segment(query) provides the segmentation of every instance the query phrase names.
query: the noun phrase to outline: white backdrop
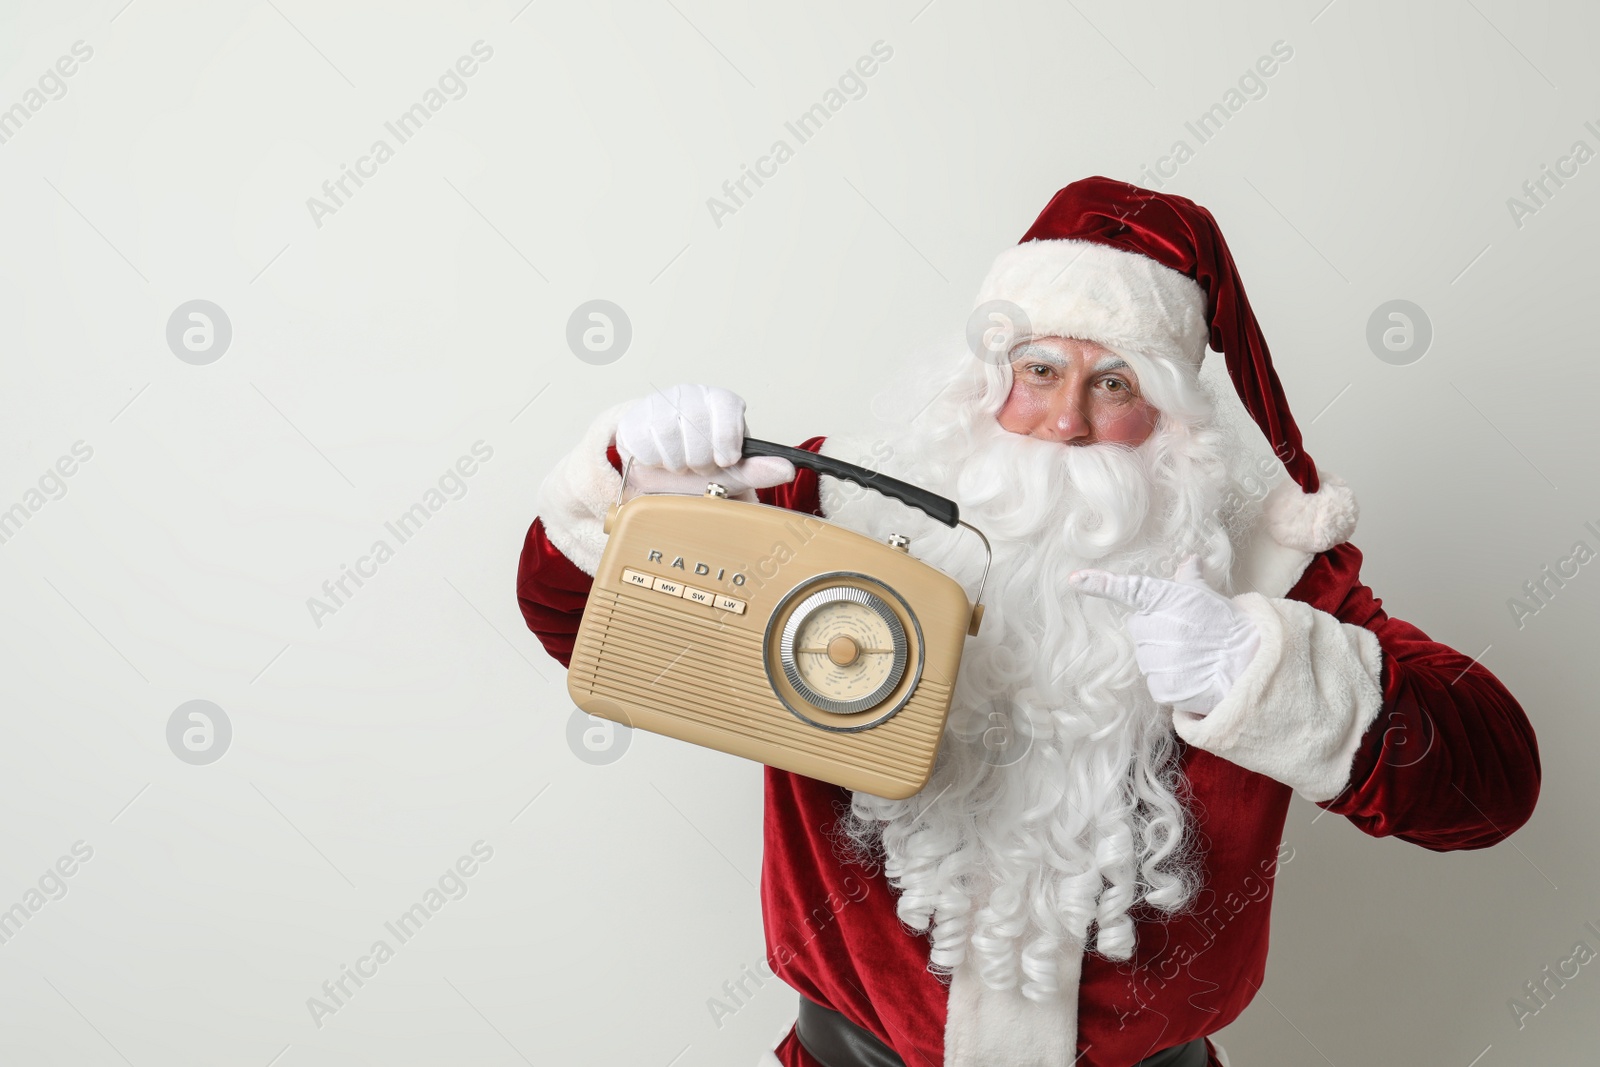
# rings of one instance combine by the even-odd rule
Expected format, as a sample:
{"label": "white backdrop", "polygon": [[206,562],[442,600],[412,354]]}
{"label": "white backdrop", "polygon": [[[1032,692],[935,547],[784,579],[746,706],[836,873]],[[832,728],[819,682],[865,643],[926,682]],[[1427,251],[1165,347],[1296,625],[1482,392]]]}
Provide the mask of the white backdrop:
{"label": "white backdrop", "polygon": [[[1313,455],[1360,493],[1364,577],[1394,614],[1484,661],[1528,708],[1544,752],[1545,790],[1532,823],[1492,851],[1443,855],[1365,835],[1297,798],[1289,816],[1266,986],[1223,1038],[1239,1067],[1279,1063],[1499,1065],[1591,1061],[1600,973],[1567,962],[1579,940],[1599,950],[1600,856],[1592,835],[1600,564],[1589,564],[1520,620],[1507,602],[1600,528],[1594,432],[1593,245],[1600,208],[1600,92],[1592,56],[1600,15],[1582,3],[1303,1],[1292,3],[812,3],[774,10],[716,0],[422,4],[110,1],[0,6],[0,278],[0,510],[6,732],[0,781],[0,1063],[69,1065],[751,1064],[793,1018],[795,995],[771,980],[718,1020],[707,1002],[759,961],[760,768],[639,732],[596,755],[574,731],[563,674],[522,625],[512,585],[537,483],[603,406],[680,381],[716,382],[745,395],[752,434],[790,442],[855,426],[919,342],[961,328],[982,273],[1062,184],[1096,172],[1145,184],[1157,165],[1225,227]],[[567,344],[569,317],[596,298],[622,308],[632,333],[597,365]],[[1369,345],[1368,320],[1393,299],[1414,303],[1411,348]],[[1519,1022],[1509,1003],[1547,966],[1575,975]],[[770,175],[723,211],[706,202],[758,164]],[[784,124],[830,98],[838,109],[802,143]],[[1202,144],[1187,125],[1220,102],[1228,120]],[[1292,54],[1258,82],[1242,77],[1276,46]],[[882,41],[871,77],[839,80]],[[389,929],[419,902],[427,921]]]}

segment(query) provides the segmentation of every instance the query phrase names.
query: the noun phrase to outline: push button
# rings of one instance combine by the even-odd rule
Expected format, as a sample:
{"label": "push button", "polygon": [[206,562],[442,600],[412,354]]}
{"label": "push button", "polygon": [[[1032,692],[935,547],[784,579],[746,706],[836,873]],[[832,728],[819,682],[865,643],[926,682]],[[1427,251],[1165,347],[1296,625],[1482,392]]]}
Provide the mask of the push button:
{"label": "push button", "polygon": [[622,580],[625,585],[654,590],[669,596],[685,599],[700,605],[736,614],[744,614],[747,606],[745,601],[711,591],[688,586],[680,582],[628,568],[622,570]]}

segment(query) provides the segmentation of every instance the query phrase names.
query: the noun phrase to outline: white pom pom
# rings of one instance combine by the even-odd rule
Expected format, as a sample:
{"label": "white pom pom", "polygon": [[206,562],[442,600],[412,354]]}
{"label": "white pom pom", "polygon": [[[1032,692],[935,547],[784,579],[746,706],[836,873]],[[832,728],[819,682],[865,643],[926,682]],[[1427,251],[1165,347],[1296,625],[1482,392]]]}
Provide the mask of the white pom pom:
{"label": "white pom pom", "polygon": [[1318,553],[1349,540],[1356,527],[1360,511],[1355,495],[1342,478],[1319,471],[1319,490],[1312,494],[1304,493],[1293,479],[1281,483],[1270,492],[1264,504],[1265,517],[1274,540],[1287,547],[1310,553]]}

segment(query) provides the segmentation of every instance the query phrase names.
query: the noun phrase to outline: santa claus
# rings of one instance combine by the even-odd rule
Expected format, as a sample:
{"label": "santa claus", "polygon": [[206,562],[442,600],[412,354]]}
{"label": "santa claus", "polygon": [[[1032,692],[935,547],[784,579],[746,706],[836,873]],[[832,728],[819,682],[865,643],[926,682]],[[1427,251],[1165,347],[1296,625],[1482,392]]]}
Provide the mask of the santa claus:
{"label": "santa claus", "polygon": [[[1392,835],[1434,850],[1486,848],[1530,818],[1541,780],[1535,736],[1519,705],[1485,667],[1386,613],[1359,575],[1353,492],[1307,458],[1231,256],[1211,214],[1184,198],[1094,177],[1059,191],[1018,245],[998,256],[978,295],[977,342],[949,354],[944,373],[894,384],[895,406],[870,433],[809,439],[799,447],[865,465],[949,497],[994,545],[982,632],[966,641],[949,721],[932,777],[917,796],[892,801],[767,767],[762,897],[770,969],[801,994],[799,1021],[773,1054],[785,1067],[1097,1067],[1226,1065],[1225,1053],[1208,1039],[1248,1005],[1264,976],[1272,888],[1291,791],[1379,836]],[[744,401],[717,387],[681,386],[612,407],[544,482],[518,570],[518,598],[527,622],[553,657],[566,664],[605,537],[601,526],[630,459],[630,491],[701,493],[712,479],[742,498],[810,513],[876,538],[907,533],[916,555],[975,590],[983,561],[969,537],[880,494],[770,458],[742,459]],[[1225,355],[1229,380],[1274,454],[1254,456],[1198,373],[1208,344]],[[1282,481],[1268,493],[1257,473],[1264,460]]]}

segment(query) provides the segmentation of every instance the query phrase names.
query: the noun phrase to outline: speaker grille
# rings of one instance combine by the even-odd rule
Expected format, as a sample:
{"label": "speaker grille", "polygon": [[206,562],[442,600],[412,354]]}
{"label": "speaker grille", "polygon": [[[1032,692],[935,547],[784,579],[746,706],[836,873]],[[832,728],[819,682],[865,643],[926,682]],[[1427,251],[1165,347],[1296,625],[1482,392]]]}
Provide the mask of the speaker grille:
{"label": "speaker grille", "polygon": [[763,671],[761,633],[721,623],[715,613],[688,612],[645,595],[592,590],[584,617],[589,640],[581,642],[569,666],[569,683],[575,690],[622,703],[636,726],[815,776],[815,760],[872,779],[918,785],[926,779],[937,745],[948,700],[948,686],[924,674],[916,692],[898,713],[877,727],[854,733],[826,731],[804,723],[784,708],[772,692]]}

